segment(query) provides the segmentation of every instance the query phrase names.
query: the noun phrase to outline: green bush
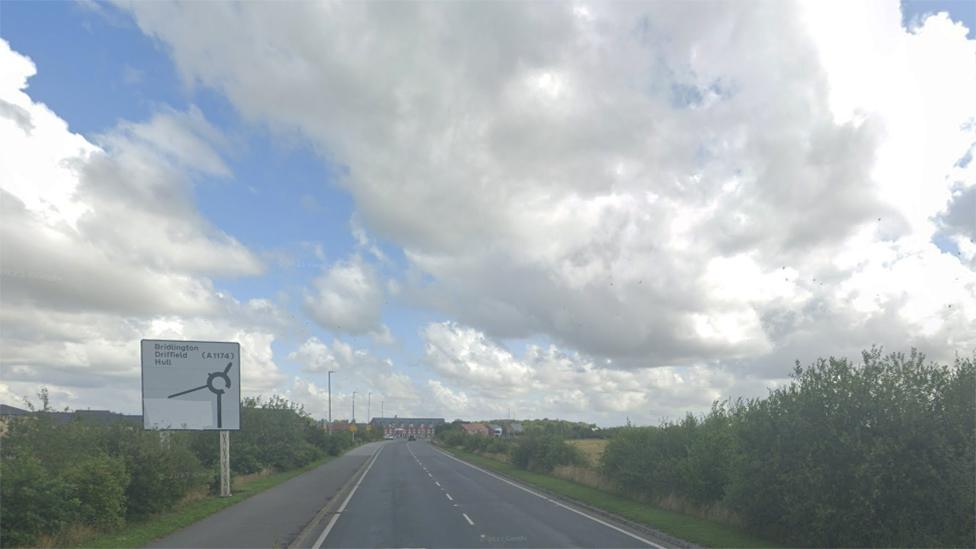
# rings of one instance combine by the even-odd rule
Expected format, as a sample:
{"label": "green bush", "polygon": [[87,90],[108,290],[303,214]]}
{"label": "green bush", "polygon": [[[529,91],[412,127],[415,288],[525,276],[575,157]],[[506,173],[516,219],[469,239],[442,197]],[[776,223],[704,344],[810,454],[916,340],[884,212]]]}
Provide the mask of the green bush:
{"label": "green bush", "polygon": [[688,415],[679,423],[665,423],[659,427],[626,428],[620,431],[610,440],[602,458],[602,472],[611,479],[627,494],[646,499],[660,498],[675,494],[683,496],[698,504],[705,505],[722,501],[728,484],[731,440],[730,421],[723,406],[716,406],[709,415],[701,419]]}
{"label": "green bush", "polygon": [[551,472],[555,467],[563,465],[573,465],[582,463],[582,459],[577,448],[566,443],[559,435],[538,433],[532,433],[519,438],[512,449],[512,462],[515,466],[532,471],[545,472]]}
{"label": "green bush", "polygon": [[738,443],[728,499],[757,531],[763,530],[786,542],[822,545],[950,546],[972,543],[975,533],[973,516],[976,468],[973,461],[974,445],[974,361],[959,359],[953,367],[925,363],[921,354],[883,356],[876,350],[864,354],[863,366],[857,368],[844,359],[820,360],[809,368],[796,367],[792,385],[773,392],[767,399],[743,404],[734,413],[733,426]]}
{"label": "green bush", "polygon": [[771,392],[769,397],[714,406],[710,414],[656,427],[620,429],[609,442],[602,459],[602,471],[623,492],[648,500],[677,495],[703,505],[722,503],[736,512],[753,532],[796,546],[971,546],[976,535],[976,369],[973,359],[957,359],[952,367],[926,363],[920,353],[883,355],[876,349],[863,354],[863,364],[856,366],[843,359],[821,359],[807,369],[796,365],[791,384]]}
{"label": "green bush", "polygon": [[101,455],[96,455],[83,460],[73,465],[65,471],[64,478],[72,487],[79,502],[79,517],[82,523],[101,530],[110,530],[124,525],[126,506],[126,488],[129,482],[129,478],[123,459]]}
{"label": "green bush", "polygon": [[198,486],[205,477],[204,470],[199,461],[190,449],[181,444],[162,445],[158,433],[150,432],[135,432],[124,448],[125,465],[130,475],[130,481],[126,489],[127,517],[142,517],[169,509],[177,502],[194,486]]}
{"label": "green bush", "polygon": [[576,439],[603,438],[602,430],[594,424],[555,419],[547,419],[525,420],[521,422],[527,434],[534,433],[541,434],[554,435],[561,439]]}
{"label": "green bush", "polygon": [[445,443],[446,445],[454,447],[460,447],[464,446],[466,440],[472,436],[467,434],[462,430],[448,430],[438,435],[441,441]]}
{"label": "green bush", "polygon": [[80,506],[73,487],[60,476],[47,474],[40,461],[33,456],[21,453],[17,455],[6,456],[0,463],[0,497],[3,503],[2,519],[0,523],[0,542],[7,547],[32,546],[36,544],[40,535],[56,533],[77,520]]}
{"label": "green bush", "polygon": [[337,456],[354,445],[351,432],[345,431],[338,431],[327,434],[322,444],[323,444],[322,449],[330,455]]}
{"label": "green bush", "polygon": [[[42,391],[43,412],[8,423],[0,450],[0,496],[3,505],[0,523],[0,546],[30,545],[57,538],[67,527],[76,524],[107,531],[122,526],[127,518],[141,518],[170,509],[193,489],[206,487],[216,471],[219,448],[219,434],[213,431],[162,433],[142,430],[141,426],[124,423],[105,425],[76,420],[65,423],[56,422],[51,414],[46,393]],[[302,408],[278,396],[267,401],[246,398],[242,410],[242,429],[231,434],[232,469],[235,474],[256,472],[270,467],[285,470],[306,465],[328,452],[335,455],[352,446],[350,433],[326,436]]]}

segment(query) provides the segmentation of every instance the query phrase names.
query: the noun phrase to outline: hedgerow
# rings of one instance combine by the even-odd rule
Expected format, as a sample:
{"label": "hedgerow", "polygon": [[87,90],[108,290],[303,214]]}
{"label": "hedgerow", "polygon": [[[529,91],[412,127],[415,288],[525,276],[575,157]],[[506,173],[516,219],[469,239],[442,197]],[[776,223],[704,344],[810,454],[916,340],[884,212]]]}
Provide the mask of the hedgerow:
{"label": "hedgerow", "polygon": [[657,427],[623,429],[610,440],[602,459],[602,472],[624,493],[650,501],[677,495],[702,505],[721,504],[734,511],[751,531],[793,546],[973,546],[976,518],[976,367],[972,358],[958,358],[951,367],[927,362],[920,353],[882,355],[877,348],[863,354],[863,363],[857,366],[844,359],[821,359],[806,369],[797,364],[790,384],[773,391],[765,398],[716,404],[706,417],[689,417]]}
{"label": "hedgerow", "polygon": [[[163,434],[127,423],[95,424],[80,420],[59,424],[48,413],[46,393],[40,394],[45,408],[39,413],[10,421],[0,447],[0,499],[3,503],[0,518],[0,547],[33,546],[45,541],[60,546],[65,540],[59,538],[73,526],[82,526],[99,532],[121,528],[128,520],[141,519],[172,508],[192,491],[218,487],[218,432],[174,432]],[[269,400],[245,399],[242,407],[241,430],[230,432],[232,474],[251,474],[268,469],[287,470],[303,466],[328,454],[337,455],[354,444],[350,432],[328,434],[299,406],[277,396]]]}

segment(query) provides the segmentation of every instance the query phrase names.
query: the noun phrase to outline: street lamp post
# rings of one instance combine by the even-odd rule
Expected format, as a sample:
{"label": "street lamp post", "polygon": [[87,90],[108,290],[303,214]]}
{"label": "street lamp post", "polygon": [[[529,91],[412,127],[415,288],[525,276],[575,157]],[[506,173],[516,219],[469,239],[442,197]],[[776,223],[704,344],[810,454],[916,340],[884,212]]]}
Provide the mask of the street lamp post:
{"label": "street lamp post", "polygon": [[371,392],[368,392],[367,416],[367,423],[372,420],[371,419]]}
{"label": "street lamp post", "polygon": [[352,428],[353,426],[352,437],[353,441],[355,441],[356,428],[355,413],[355,397],[358,391],[353,391],[352,396]]}
{"label": "street lamp post", "polygon": [[332,418],[331,409],[331,375],[336,372],[329,370],[328,373],[328,426],[327,430],[330,435],[331,433]]}

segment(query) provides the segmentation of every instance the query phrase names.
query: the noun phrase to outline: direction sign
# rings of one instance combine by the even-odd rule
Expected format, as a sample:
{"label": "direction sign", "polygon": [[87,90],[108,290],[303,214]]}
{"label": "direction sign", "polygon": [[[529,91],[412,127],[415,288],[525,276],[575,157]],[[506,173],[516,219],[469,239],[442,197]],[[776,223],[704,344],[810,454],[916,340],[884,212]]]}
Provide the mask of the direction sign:
{"label": "direction sign", "polygon": [[240,344],[235,342],[220,342],[141,340],[141,351],[144,429],[208,430],[240,430]]}

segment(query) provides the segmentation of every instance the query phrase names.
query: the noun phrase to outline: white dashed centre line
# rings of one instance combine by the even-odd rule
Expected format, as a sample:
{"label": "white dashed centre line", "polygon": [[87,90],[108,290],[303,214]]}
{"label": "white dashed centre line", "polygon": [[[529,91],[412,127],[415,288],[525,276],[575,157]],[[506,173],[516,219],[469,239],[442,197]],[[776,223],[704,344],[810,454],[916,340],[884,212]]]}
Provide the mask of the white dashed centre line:
{"label": "white dashed centre line", "polygon": [[[434,450],[448,458],[468,467],[479,471],[502,482],[510,485],[518,489],[550,502],[560,507],[589,519],[628,536],[645,544],[656,549],[664,549],[664,547],[653,542],[621,528],[548,497],[497,475],[479,467],[461,460],[439,449]],[[457,508],[457,503],[453,505]]]}
{"label": "white dashed centre line", "polygon": [[469,524],[469,525],[474,526],[475,524],[467,514],[462,512],[462,515],[466,520]]}
{"label": "white dashed centre line", "polygon": [[453,500],[452,496],[448,493],[445,493],[446,497],[451,501],[453,501]]}

